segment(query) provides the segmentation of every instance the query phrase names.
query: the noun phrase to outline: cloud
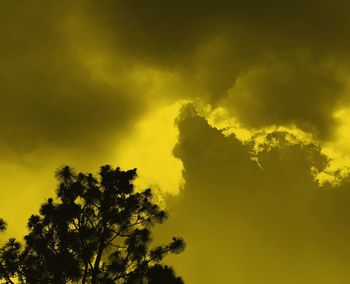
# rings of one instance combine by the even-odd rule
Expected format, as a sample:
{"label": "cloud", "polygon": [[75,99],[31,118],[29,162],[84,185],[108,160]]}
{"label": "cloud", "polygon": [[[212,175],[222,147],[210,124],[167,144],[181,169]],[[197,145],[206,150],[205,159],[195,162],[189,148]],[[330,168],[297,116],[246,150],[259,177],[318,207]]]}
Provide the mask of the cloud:
{"label": "cloud", "polygon": [[226,106],[242,123],[251,128],[261,128],[269,126],[278,125],[291,126],[296,125],[307,132],[311,132],[318,137],[324,138],[325,135],[331,135],[335,122],[331,114],[336,110],[339,105],[339,99],[342,95],[342,84],[336,76],[334,70],[323,67],[315,66],[306,59],[296,63],[292,61],[285,60],[282,62],[271,62],[255,70],[250,71],[238,78],[228,92],[228,96],[223,99],[222,105]]}
{"label": "cloud", "polygon": [[2,61],[1,80],[3,101],[1,115],[3,136],[1,144],[24,152],[40,145],[80,145],[103,143],[101,138],[113,131],[121,134],[139,120],[151,107],[155,109],[177,101],[198,99],[202,102],[228,109],[245,127],[295,126],[312,133],[320,139],[328,139],[332,136],[336,122],[332,116],[344,101],[347,72],[349,43],[347,33],[342,27],[347,23],[346,4],[342,1],[331,2],[291,1],[282,4],[277,1],[258,2],[220,1],[214,3],[199,1],[178,1],[171,3],[156,1],[141,3],[133,1],[105,1],[97,3],[92,1],[49,3],[42,1],[23,3],[16,1],[2,4],[2,43],[0,50]]}
{"label": "cloud", "polygon": [[180,137],[175,153],[184,162],[184,172],[186,183],[183,195],[171,205],[171,217],[163,234],[175,229],[187,240],[188,248],[184,255],[171,259],[180,274],[184,275],[186,281],[193,283],[308,283],[312,282],[323,283],[344,283],[350,280],[347,271],[349,263],[348,256],[349,252],[348,237],[350,233],[348,225],[350,193],[347,189],[348,182],[334,190],[320,189],[314,180],[310,170],[312,166],[323,168],[325,160],[318,148],[311,145],[285,144],[261,153],[260,158],[262,169],[251,159],[247,147],[233,136],[225,137],[217,130],[209,126],[204,119],[187,112],[179,123]]}
{"label": "cloud", "polygon": [[11,4],[2,4],[2,39],[0,50],[2,65],[0,73],[1,96],[0,125],[2,133],[0,141],[1,146],[15,152],[26,152],[35,150],[41,147],[48,147],[62,149],[72,147],[88,147],[101,140],[102,136],[112,136],[122,132],[140,112],[141,102],[133,99],[128,94],[129,90],[123,86],[113,88],[100,81],[94,80],[78,59],[66,40],[62,27],[67,11],[60,5],[15,2]]}
{"label": "cloud", "polygon": [[[203,102],[228,108],[244,124],[250,127],[264,127],[274,125],[294,125],[315,135],[320,139],[325,140],[331,138],[335,121],[333,115],[346,95],[344,89],[347,84],[349,57],[349,37],[343,27],[347,25],[349,20],[345,12],[349,5],[343,1],[289,1],[281,3],[273,0],[262,3],[258,1],[249,2],[220,0],[214,3],[206,1],[179,1],[168,3],[157,1],[142,3],[135,1],[103,1],[98,4],[90,2],[79,9],[83,19],[93,24],[93,29],[99,31],[105,39],[109,48],[148,66],[158,69],[175,71],[182,80],[181,84],[192,89],[184,95],[186,99],[199,98]],[[183,94],[174,94],[183,99]]]}

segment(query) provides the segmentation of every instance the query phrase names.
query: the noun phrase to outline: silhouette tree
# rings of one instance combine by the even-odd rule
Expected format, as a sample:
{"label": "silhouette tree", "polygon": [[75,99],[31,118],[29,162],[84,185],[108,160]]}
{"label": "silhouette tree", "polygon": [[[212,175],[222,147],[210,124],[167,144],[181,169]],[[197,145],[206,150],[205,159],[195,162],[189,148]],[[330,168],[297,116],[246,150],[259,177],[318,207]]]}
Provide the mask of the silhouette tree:
{"label": "silhouette tree", "polygon": [[[14,239],[15,238],[10,238],[0,249],[0,279],[5,279],[5,283],[15,283],[10,279],[17,275],[17,272],[19,268],[19,255],[21,244]],[[1,218],[0,219],[0,232],[4,232],[6,229],[6,225],[5,221]]]}
{"label": "silhouette tree", "polygon": [[156,264],[150,268],[147,273],[148,281],[149,284],[160,284],[158,283],[167,284],[182,284],[184,283],[181,277],[177,277],[173,269],[167,265],[163,266],[159,264]]}
{"label": "silhouette tree", "polygon": [[[182,238],[173,238],[169,244],[151,248],[151,229],[155,224],[164,222],[167,217],[166,212],[153,202],[151,189],[147,189],[141,192],[135,192],[133,182],[136,176],[136,169],[123,171],[119,168],[113,169],[109,165],[101,167],[98,178],[91,174],[75,173],[68,165],[57,170],[56,175],[59,182],[56,199],[50,198],[41,206],[39,214],[30,216],[28,223],[29,232],[25,237],[25,243],[22,248],[14,239],[10,239],[1,250],[0,278],[5,279],[6,283],[13,283],[10,278],[15,277],[22,283],[52,283],[57,284],[74,282],[79,283],[105,284],[112,283],[139,284],[147,283],[151,284],[184,283],[180,277],[176,277],[174,271],[169,267],[158,264],[168,253],[180,253],[184,248],[184,242]],[[0,227],[5,229],[5,223],[1,220]]]}

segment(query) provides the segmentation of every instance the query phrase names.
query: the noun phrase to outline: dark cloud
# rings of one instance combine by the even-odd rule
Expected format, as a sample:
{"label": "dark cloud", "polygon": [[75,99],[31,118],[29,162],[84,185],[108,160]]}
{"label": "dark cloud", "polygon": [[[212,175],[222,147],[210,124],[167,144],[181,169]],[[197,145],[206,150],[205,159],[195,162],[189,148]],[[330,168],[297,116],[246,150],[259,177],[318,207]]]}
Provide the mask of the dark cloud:
{"label": "dark cloud", "polygon": [[[225,34],[231,37],[240,46],[257,51],[261,48],[266,51],[267,47],[274,48],[283,47],[288,50],[297,47],[317,47],[317,49],[329,52],[329,46],[337,49],[332,51],[345,50],[349,42],[346,31],[342,28],[348,21],[346,10],[348,3],[341,1],[286,1],[282,2],[273,0],[263,2],[259,1],[201,1],[173,1],[167,2],[154,0],[149,2],[131,1],[102,1],[98,3],[90,2],[90,14],[93,19],[106,25],[125,49],[133,54],[141,54],[153,57],[157,60],[176,58],[191,55],[196,47],[212,36],[219,34]],[[259,42],[258,46],[252,45]]]}
{"label": "dark cloud", "polygon": [[337,78],[332,69],[320,67],[304,60],[300,62],[296,62],[286,60],[285,62],[271,62],[261,69],[253,70],[239,78],[232,87],[228,96],[224,99],[222,104],[228,107],[234,115],[240,117],[246,126],[257,128],[269,125],[274,125],[278,124],[287,125],[295,124],[304,130],[318,135],[323,138],[327,135],[331,135],[335,122],[332,116],[332,112],[339,107],[340,98],[344,92],[342,82]]}
{"label": "dark cloud", "polygon": [[39,1],[29,2],[15,1],[1,3],[1,37],[0,52],[1,62],[0,77],[1,95],[0,118],[1,137],[0,144],[14,151],[25,152],[38,148],[55,147],[60,148],[89,147],[97,143],[104,142],[124,131],[141,112],[142,101],[130,96],[130,91],[127,87],[113,88],[103,82],[96,80],[79,60],[76,50],[72,49],[63,28],[64,22],[73,9],[67,2],[58,4],[53,2]]}
{"label": "dark cloud", "polygon": [[[174,99],[200,97],[202,101],[215,105],[222,104],[232,110],[244,124],[250,127],[260,127],[273,124],[295,124],[324,138],[332,132],[332,114],[343,97],[343,83],[337,71],[348,66],[349,35],[346,27],[349,21],[346,12],[349,5],[343,1],[264,1],[214,1],[115,1],[102,1],[58,2],[38,1],[30,2],[14,1],[1,3],[1,42],[0,46],[1,66],[1,112],[2,144],[17,148],[29,149],[37,145],[47,143],[70,144],[99,136],[115,129],[119,132],[132,121],[138,119],[148,102],[161,100],[160,96],[147,97],[148,85],[135,96],[131,87],[135,82],[131,81],[113,88],[104,82],[93,77],[79,57],[80,50],[87,51],[87,57],[93,60],[93,55],[105,55],[114,69],[109,71],[115,78],[130,73],[133,66],[145,66],[156,70],[174,72],[179,76],[184,86],[191,85],[190,91],[176,94]],[[123,66],[115,66],[117,58],[123,58]],[[239,90],[240,79],[247,90]]]}
{"label": "dark cloud", "polygon": [[261,154],[262,170],[250,158],[246,147],[233,137],[225,137],[199,117],[187,114],[180,123],[180,141],[174,153],[184,162],[184,173],[186,180],[186,186],[182,197],[171,206],[172,213],[169,223],[169,229],[177,228],[177,232],[187,240],[188,250],[181,256],[172,260],[188,282],[195,283],[331,283],[347,283],[350,279],[348,273],[350,247],[348,243],[350,232],[348,225],[350,192],[344,187],[333,190],[320,189],[312,179],[310,166],[322,167],[325,161],[315,146],[285,145]]}
{"label": "dark cloud", "polygon": [[[224,101],[229,108],[239,110],[234,113],[245,124],[250,127],[261,127],[277,124],[295,124],[305,130],[313,132],[322,140],[332,134],[333,113],[344,96],[343,79],[339,74],[339,69],[346,70],[349,63],[349,31],[343,27],[349,26],[349,19],[346,12],[350,5],[344,1],[241,1],[223,1],[146,1],[104,1],[87,6],[87,17],[99,26],[109,38],[109,43],[119,48],[121,52],[136,58],[141,62],[162,68],[179,70],[183,77],[197,87],[194,97],[200,95],[201,99],[214,105]],[[241,78],[248,80],[249,90],[245,93],[236,93],[232,99],[225,99],[229,89],[234,89]],[[265,71],[251,76],[258,68]]]}

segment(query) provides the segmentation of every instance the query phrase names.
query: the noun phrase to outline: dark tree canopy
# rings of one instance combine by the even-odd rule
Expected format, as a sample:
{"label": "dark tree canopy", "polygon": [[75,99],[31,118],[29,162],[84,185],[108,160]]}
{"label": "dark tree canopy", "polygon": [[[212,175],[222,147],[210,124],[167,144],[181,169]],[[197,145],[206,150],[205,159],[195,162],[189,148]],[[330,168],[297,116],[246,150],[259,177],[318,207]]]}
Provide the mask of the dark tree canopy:
{"label": "dark tree canopy", "polygon": [[[0,279],[4,279],[6,283],[14,283],[14,278],[23,283],[43,284],[80,283],[104,284],[115,283],[136,284],[140,283],[159,284],[179,284],[184,283],[182,279],[176,276],[173,269],[168,266],[159,264],[167,253],[180,253],[184,248],[184,239],[174,237],[170,243],[166,245],[151,247],[151,229],[155,224],[164,222],[167,217],[166,212],[153,202],[151,189],[147,189],[141,192],[135,192],[133,182],[136,176],[136,169],[123,171],[119,168],[113,169],[109,165],[101,167],[98,178],[91,174],[75,173],[68,165],[57,170],[56,175],[59,182],[56,199],[50,198],[41,206],[39,214],[31,216],[28,221],[29,232],[25,237],[25,241],[23,245],[11,238],[1,249],[0,262]],[[5,222],[0,218],[0,231],[6,230]]]}
{"label": "dark tree canopy", "polygon": [[156,284],[160,283],[165,284],[182,284],[184,283],[181,277],[176,277],[175,273],[173,269],[167,265],[163,266],[159,264],[155,264],[155,265],[151,267],[148,271],[147,275],[149,283],[150,284]]}

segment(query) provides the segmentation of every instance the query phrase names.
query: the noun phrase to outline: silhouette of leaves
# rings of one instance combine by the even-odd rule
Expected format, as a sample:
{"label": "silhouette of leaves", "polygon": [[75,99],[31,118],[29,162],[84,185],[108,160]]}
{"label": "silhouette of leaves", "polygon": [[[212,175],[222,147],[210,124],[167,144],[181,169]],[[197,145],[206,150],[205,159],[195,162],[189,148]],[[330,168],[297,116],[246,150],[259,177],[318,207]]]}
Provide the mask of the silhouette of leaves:
{"label": "silhouette of leaves", "polygon": [[[135,192],[133,183],[137,175],[136,169],[124,171],[119,168],[113,169],[110,165],[101,166],[98,177],[92,174],[76,173],[71,167],[67,166],[60,167],[55,173],[58,183],[56,198],[50,198],[40,206],[39,214],[30,215],[27,226],[30,232],[24,237],[25,243],[22,247],[15,239],[10,239],[1,249],[0,277],[11,283],[11,278],[15,277],[22,283],[66,283],[74,281],[81,283],[160,283],[183,283],[182,278],[176,277],[172,268],[158,264],[169,253],[180,253],[185,247],[183,239],[174,237],[169,244],[151,248],[152,241],[151,230],[153,226],[164,222],[168,216],[166,212],[153,202],[152,192],[149,188],[141,192]],[[0,218],[0,231],[6,230],[5,222]]]}

